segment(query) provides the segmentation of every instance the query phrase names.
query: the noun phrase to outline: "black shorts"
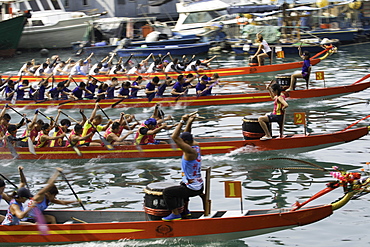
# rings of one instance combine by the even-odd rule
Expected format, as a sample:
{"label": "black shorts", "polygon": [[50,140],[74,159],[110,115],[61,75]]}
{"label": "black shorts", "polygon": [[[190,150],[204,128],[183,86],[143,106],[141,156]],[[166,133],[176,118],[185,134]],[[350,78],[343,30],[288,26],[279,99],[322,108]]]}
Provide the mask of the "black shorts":
{"label": "black shorts", "polygon": [[268,115],[269,122],[280,122],[282,121],[282,117],[284,116],[280,115],[279,115],[272,114]]}

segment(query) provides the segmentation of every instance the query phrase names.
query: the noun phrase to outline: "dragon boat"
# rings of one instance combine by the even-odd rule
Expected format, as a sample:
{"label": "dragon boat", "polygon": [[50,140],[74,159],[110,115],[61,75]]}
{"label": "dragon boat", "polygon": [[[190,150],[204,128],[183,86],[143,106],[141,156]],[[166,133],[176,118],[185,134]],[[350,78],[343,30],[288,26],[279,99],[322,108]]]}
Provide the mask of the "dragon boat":
{"label": "dragon boat", "polygon": [[[203,201],[204,211],[191,211],[191,217],[177,221],[163,222],[160,218],[171,213],[158,203],[163,201],[161,182],[149,184],[145,187],[144,206],[144,211],[93,210],[45,210],[46,214],[54,215],[57,220],[57,224],[14,225],[10,226],[0,225],[0,240],[2,246],[21,245],[44,245],[99,241],[174,239],[184,239],[194,242],[222,241],[245,238],[293,228],[313,223],[328,217],[336,210],[342,207],[352,199],[368,193],[370,178],[362,178],[360,173],[339,171],[330,173],[337,180],[328,183],[326,187],[302,203],[296,203],[292,208],[263,209],[241,212],[224,210],[220,211],[210,211],[209,193],[210,179],[206,177],[206,188]],[[304,206],[308,203],[339,187],[343,187],[345,193],[337,201],[324,205]],[[183,208],[181,201],[178,205],[180,212]],[[0,213],[5,214],[3,209]]]}
{"label": "dragon boat", "polygon": [[[223,68],[213,69],[198,71],[198,73],[210,75],[214,73],[218,73],[220,77],[234,76],[241,75],[263,73],[294,69],[301,68],[303,64],[303,60],[299,62],[283,63],[279,64],[275,64],[260,66],[239,67],[235,68]],[[157,76],[161,79],[164,79],[168,76],[172,77],[176,77],[181,74],[174,72],[170,72],[166,73],[160,72],[155,73],[127,74],[100,75],[94,75],[93,77],[100,81],[104,81],[112,79],[113,77],[117,77],[121,80],[130,80],[134,79],[138,74],[146,78],[151,78]],[[336,52],[336,48],[328,48],[314,55],[311,59],[311,65],[316,65],[321,61],[325,59],[330,55]],[[22,80],[26,79],[30,82],[38,82],[46,76],[22,76]],[[59,82],[63,81],[68,80],[69,76],[67,75],[55,75],[54,78],[55,82]],[[77,82],[83,81],[87,79],[87,76],[83,75],[74,75],[73,79]],[[14,80],[18,80],[20,76],[12,76],[11,79]],[[3,75],[4,78],[9,75]]]}
{"label": "dragon boat", "polygon": [[[99,101],[100,106],[103,108],[116,107],[116,108],[143,107],[149,108],[158,103],[165,107],[182,106],[200,106],[215,105],[238,104],[269,102],[271,101],[270,95],[266,92],[259,92],[261,93],[225,94],[218,94],[210,96],[191,96],[154,98],[150,102],[146,97],[131,99],[104,99]],[[325,97],[329,98],[361,91],[370,87],[370,81],[361,82],[370,77],[370,74],[349,85],[321,88],[305,89],[286,92],[287,100],[305,99]],[[17,100],[13,106],[27,109],[50,108],[69,109],[73,109],[77,108],[82,109],[87,109],[95,107],[96,100],[51,100],[43,101]],[[4,101],[0,101],[0,106],[3,106],[11,102],[2,100]]]}
{"label": "dragon boat", "polygon": [[[262,141],[258,138],[262,137],[263,133],[255,133],[261,135],[256,138],[255,136],[246,137],[244,134],[244,140],[239,137],[194,137],[200,144],[202,155],[223,154],[232,152],[239,153],[253,153],[271,151],[288,152],[286,153],[299,151],[303,152],[315,150],[340,144],[356,140],[368,134],[368,127],[360,127],[353,129],[347,129],[331,133],[313,134],[299,134],[276,136],[272,139],[267,141]],[[128,145],[114,146],[113,150],[100,146],[78,147],[78,151],[72,148],[62,147],[55,147],[35,148],[35,154],[31,153],[28,147],[0,147],[0,154],[2,160],[11,159],[37,160],[46,159],[50,160],[55,159],[71,160],[100,158],[100,159],[138,160],[149,158],[158,158],[181,157],[182,151],[176,147],[174,143],[169,144],[149,145]],[[255,123],[259,126],[258,122]]]}

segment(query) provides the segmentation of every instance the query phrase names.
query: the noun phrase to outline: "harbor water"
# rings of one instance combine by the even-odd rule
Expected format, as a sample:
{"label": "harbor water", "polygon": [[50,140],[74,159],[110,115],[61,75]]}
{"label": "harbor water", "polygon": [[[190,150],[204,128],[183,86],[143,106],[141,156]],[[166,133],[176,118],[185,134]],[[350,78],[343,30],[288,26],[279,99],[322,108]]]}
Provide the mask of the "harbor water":
{"label": "harbor water", "polygon": [[[328,172],[324,172],[301,162],[285,159],[270,160],[273,158],[292,158],[310,162],[329,169],[334,165],[350,171],[358,171],[362,168],[369,169],[365,162],[370,162],[370,137],[366,136],[353,142],[309,152],[287,153],[283,151],[260,154],[256,153],[248,154],[241,151],[225,155],[215,155],[203,156],[203,167],[211,166],[211,190],[212,210],[241,210],[239,199],[224,198],[224,181],[242,181],[243,210],[288,207],[292,206],[296,201],[303,202],[325,187],[326,183],[334,180]],[[181,177],[180,158],[118,161],[100,159],[84,160],[35,160],[29,161],[11,160],[2,160],[0,172],[18,184],[17,166],[22,165],[32,191],[36,193],[45,184],[55,167],[61,167],[75,190],[88,210],[143,210],[144,187],[149,183],[163,181],[179,182]],[[121,240],[116,242],[69,244],[64,246],[97,246],[101,247],[134,246],[239,246],[261,247],[292,246],[306,247],[313,246],[334,246],[338,247],[357,246],[369,246],[370,236],[367,231],[370,227],[370,194],[357,199],[353,200],[329,217],[313,224],[273,233],[232,241],[195,243],[179,239],[169,239],[150,241]],[[305,112],[307,117],[307,130],[308,134],[328,133],[344,129],[352,123],[370,114],[369,97],[370,89],[361,92],[329,99],[287,101],[289,105],[286,118],[285,134],[304,133],[304,127],[293,123],[293,112]],[[207,119],[193,123],[193,131],[195,137],[218,136],[230,136],[242,138],[242,120],[244,116],[259,116],[272,111],[273,102],[266,103],[200,107],[196,108],[173,107],[163,109],[166,114],[172,114],[178,122],[183,114],[197,110]],[[311,87],[348,85],[369,74],[370,55],[367,51],[370,44],[358,44],[339,48],[337,53],[313,67],[311,78]],[[222,78],[225,86],[215,88],[215,92],[239,92],[264,89],[266,84],[278,74],[287,74],[295,71],[284,71],[277,73],[271,73]],[[23,53],[12,58],[0,60],[0,73],[15,75],[24,62],[32,58],[41,63],[45,60],[37,53]],[[216,51],[218,58],[212,62],[213,67],[221,66],[226,67],[247,66],[249,58]],[[154,109],[114,109],[106,109],[107,114],[114,119],[118,118],[121,111],[135,115],[138,120],[144,120],[150,116]],[[342,195],[342,189],[337,189],[307,205],[325,204],[334,201]],[[58,199],[73,200],[73,195],[67,184],[60,179],[56,184],[60,191]],[[190,210],[199,210],[203,208],[199,197],[191,199]],[[51,205],[51,209],[80,209],[77,204],[69,206]],[[70,50],[56,51],[64,61],[72,54]],[[325,81],[315,79],[314,71],[325,71]],[[71,117],[79,119],[79,109],[66,110]],[[285,58],[286,62],[301,60],[298,55]],[[56,115],[57,109],[48,109],[43,112],[49,115]],[[357,126],[369,125],[369,120],[363,120]],[[33,116],[33,110],[19,110],[29,115]],[[9,110],[15,122],[20,119]],[[5,209],[7,204],[0,202],[0,208]],[[277,126],[273,125],[274,134],[278,133]],[[158,135],[166,139],[167,135],[163,132]],[[91,110],[85,110],[86,115],[90,114]],[[300,80],[299,85],[305,84]]]}

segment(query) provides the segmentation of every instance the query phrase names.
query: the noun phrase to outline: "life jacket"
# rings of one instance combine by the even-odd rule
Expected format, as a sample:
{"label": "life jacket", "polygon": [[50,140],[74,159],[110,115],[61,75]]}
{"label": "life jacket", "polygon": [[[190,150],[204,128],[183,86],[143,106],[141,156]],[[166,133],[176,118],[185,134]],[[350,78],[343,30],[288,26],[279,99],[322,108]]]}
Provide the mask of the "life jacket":
{"label": "life jacket", "polygon": [[50,140],[42,141],[41,142],[42,136],[47,135],[42,132],[41,131],[38,137],[38,140],[36,146],[36,148],[48,147],[50,143]]}
{"label": "life jacket", "polygon": [[78,136],[82,136],[81,135],[77,135],[74,130],[73,129],[66,142],[65,148],[66,147],[71,147],[72,145],[75,146],[79,146],[81,143],[81,141],[79,141],[76,143],[72,143],[71,138],[72,140],[72,137],[76,135]]}
{"label": "life jacket", "polygon": [[144,135],[140,133],[140,129],[143,128],[147,128],[149,129],[143,122],[140,127],[138,129],[136,133],[135,140],[135,144],[138,145],[144,145],[150,143],[154,143],[155,139],[155,135]]}
{"label": "life jacket", "polygon": [[[51,141],[50,146],[51,147],[62,147],[63,145],[63,138],[59,138],[55,140],[53,140]],[[54,132],[53,136],[55,137],[63,134],[65,132],[61,129],[60,129],[56,132]]]}

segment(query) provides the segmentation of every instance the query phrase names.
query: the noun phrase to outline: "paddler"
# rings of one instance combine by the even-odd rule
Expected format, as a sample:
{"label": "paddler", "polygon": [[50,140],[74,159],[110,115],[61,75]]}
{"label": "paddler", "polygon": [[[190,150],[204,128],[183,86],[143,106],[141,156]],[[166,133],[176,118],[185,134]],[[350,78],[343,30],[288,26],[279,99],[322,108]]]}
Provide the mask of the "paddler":
{"label": "paddler", "polygon": [[[78,203],[78,201],[74,200],[69,201],[65,200],[60,200],[55,197],[60,193],[54,183],[62,169],[60,168],[56,168],[57,171],[55,173],[48,181],[46,186],[43,188],[35,195],[29,201],[25,211],[27,211],[29,207],[37,207],[43,215],[47,224],[57,224],[55,216],[43,213],[48,207],[51,203],[63,205],[66,205],[74,203]],[[36,215],[32,209],[26,218],[23,219],[24,221],[34,223],[37,221],[37,213]]]}
{"label": "paddler", "polygon": [[167,123],[163,123],[159,126],[156,119],[154,118],[149,118],[143,123],[141,125],[138,129],[136,133],[135,140],[135,144],[138,145],[144,145],[163,144],[167,144],[167,142],[166,141],[158,140],[155,139],[156,134],[163,129],[167,127]]}
{"label": "paddler", "polygon": [[[101,124],[103,120],[102,116],[98,114],[99,115],[96,114],[99,104],[100,103],[96,103],[94,108],[89,119],[84,123],[82,137],[86,136],[90,133],[94,131],[104,131],[112,124],[112,120],[109,120],[107,124],[105,126],[99,125]],[[101,146],[101,140],[92,140],[92,135],[91,137],[83,141],[81,141],[81,145],[92,146]]]}
{"label": "paddler", "polygon": [[27,199],[31,199],[32,195],[29,190],[25,188],[26,182],[25,178],[23,174],[23,167],[18,165],[18,169],[20,176],[20,183],[18,187],[19,189],[11,195],[7,195],[4,191],[5,187],[5,184],[3,180],[0,181],[0,200],[2,196],[2,198],[6,200],[9,204],[9,209],[8,207],[7,215],[5,216],[0,215],[0,220],[2,223],[2,225],[28,225],[33,223],[19,221],[24,218],[34,205],[30,204],[30,209],[23,210],[23,204]]}
{"label": "paddler", "polygon": [[[194,141],[193,136],[191,133],[191,126],[196,116],[195,114],[191,116],[187,115],[183,115],[181,120],[173,132],[172,137],[176,144],[183,152],[181,164],[182,172],[182,180],[179,186],[173,186],[164,189],[163,196],[165,203],[168,209],[171,210],[171,214],[161,219],[164,221],[169,221],[180,220],[183,218],[191,216],[191,214],[188,208],[189,201],[189,197],[193,197],[202,194],[203,190],[203,180],[201,176],[201,154],[199,144],[198,142]],[[184,200],[184,209],[181,215],[176,205],[180,197]],[[187,123],[183,133],[181,133],[182,126],[187,122]]]}

